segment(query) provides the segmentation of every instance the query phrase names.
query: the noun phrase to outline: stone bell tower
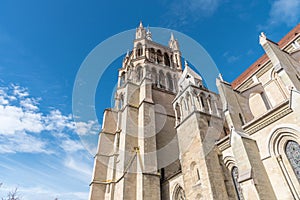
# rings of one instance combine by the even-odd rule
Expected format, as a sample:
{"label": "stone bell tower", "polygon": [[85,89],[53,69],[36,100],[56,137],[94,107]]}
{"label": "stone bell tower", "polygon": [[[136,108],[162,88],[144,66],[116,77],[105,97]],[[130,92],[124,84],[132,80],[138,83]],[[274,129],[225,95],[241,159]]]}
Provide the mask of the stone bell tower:
{"label": "stone bell tower", "polygon": [[179,91],[173,102],[176,118],[176,127],[178,138],[180,154],[180,159],[185,189],[185,193],[186,199],[220,199],[224,200],[229,199],[227,191],[229,186],[233,189],[232,185],[226,185],[224,172],[220,163],[218,150],[215,145],[215,142],[224,136],[223,121],[221,105],[218,94],[208,90],[202,82],[202,77],[195,72],[189,67],[187,62],[185,62],[185,68],[181,77],[178,83],[179,87]]}
{"label": "stone bell tower", "polygon": [[[90,200],[157,200],[161,199],[161,182],[164,177],[169,176],[180,170],[178,142],[175,127],[175,114],[172,106],[172,102],[178,90],[177,82],[182,72],[181,65],[181,55],[178,43],[172,34],[168,47],[152,41],[152,36],[150,30],[146,30],[141,22],[137,29],[132,51],[127,53],[119,70],[118,86],[115,95],[115,104],[114,108],[106,109],[104,113],[102,129],[99,135],[98,151],[95,157],[93,177],[91,183]],[[167,146],[172,149],[172,162],[166,162],[167,152],[163,149]]]}

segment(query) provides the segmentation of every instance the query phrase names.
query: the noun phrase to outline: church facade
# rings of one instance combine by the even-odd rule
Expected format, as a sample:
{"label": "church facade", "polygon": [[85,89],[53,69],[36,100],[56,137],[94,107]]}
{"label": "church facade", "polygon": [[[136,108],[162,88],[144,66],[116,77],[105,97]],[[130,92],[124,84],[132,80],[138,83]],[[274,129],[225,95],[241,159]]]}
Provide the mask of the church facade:
{"label": "church facade", "polygon": [[125,56],[118,75],[118,85],[115,95],[115,106],[104,111],[102,129],[99,135],[98,151],[95,157],[93,177],[90,186],[90,200],[153,200],[240,199],[300,199],[300,24],[293,29],[278,43],[272,42],[262,33],[259,37],[259,42],[266,53],[230,84],[220,77],[216,79],[218,94],[209,90],[203,83],[202,77],[193,70],[186,61],[182,65],[179,44],[172,34],[167,47],[152,41],[152,34],[140,24],[137,29],[132,51]]}

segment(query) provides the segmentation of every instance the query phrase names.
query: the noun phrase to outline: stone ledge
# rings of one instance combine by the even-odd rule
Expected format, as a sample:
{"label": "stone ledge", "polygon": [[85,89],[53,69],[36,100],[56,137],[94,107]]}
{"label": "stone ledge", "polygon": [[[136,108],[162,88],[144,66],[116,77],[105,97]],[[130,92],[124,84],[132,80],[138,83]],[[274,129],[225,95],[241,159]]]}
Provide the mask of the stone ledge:
{"label": "stone ledge", "polygon": [[276,107],[263,114],[263,115],[255,119],[254,119],[243,126],[243,128],[247,134],[248,133],[250,135],[260,130],[290,113],[293,111],[290,107],[289,100],[287,100],[285,101]]}

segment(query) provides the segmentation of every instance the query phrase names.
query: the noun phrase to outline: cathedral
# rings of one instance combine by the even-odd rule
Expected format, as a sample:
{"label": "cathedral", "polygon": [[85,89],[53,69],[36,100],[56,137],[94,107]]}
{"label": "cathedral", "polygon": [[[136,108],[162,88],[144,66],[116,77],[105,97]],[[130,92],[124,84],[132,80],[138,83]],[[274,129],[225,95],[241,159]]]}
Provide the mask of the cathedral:
{"label": "cathedral", "polygon": [[272,41],[263,33],[259,36],[259,42],[265,53],[244,72],[231,83],[226,82],[221,75],[216,78],[218,93],[209,90],[200,75],[192,69],[187,62],[182,63],[182,58],[179,43],[172,33],[167,46],[154,42],[150,31],[140,23],[136,33],[132,51],[127,53],[118,72],[118,86],[115,93],[115,106],[104,111],[102,129],[99,135],[98,150],[95,156],[93,176],[90,186],[90,200],[214,200],[240,199],[267,200],[279,199],[284,200],[300,199],[300,23],[277,43]]}

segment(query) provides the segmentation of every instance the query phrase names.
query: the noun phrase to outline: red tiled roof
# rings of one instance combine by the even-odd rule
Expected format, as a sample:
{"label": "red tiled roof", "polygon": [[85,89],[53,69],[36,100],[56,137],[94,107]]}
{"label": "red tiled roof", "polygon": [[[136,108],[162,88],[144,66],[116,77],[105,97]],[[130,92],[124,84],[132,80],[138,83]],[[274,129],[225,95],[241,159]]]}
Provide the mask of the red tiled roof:
{"label": "red tiled roof", "polygon": [[[264,54],[238,77],[231,83],[233,89],[235,89],[249,77],[260,68],[263,64],[269,60],[268,56],[265,54]],[[279,47],[282,48],[290,42],[296,35],[300,33],[300,23],[295,27],[286,35],[278,42]]]}

